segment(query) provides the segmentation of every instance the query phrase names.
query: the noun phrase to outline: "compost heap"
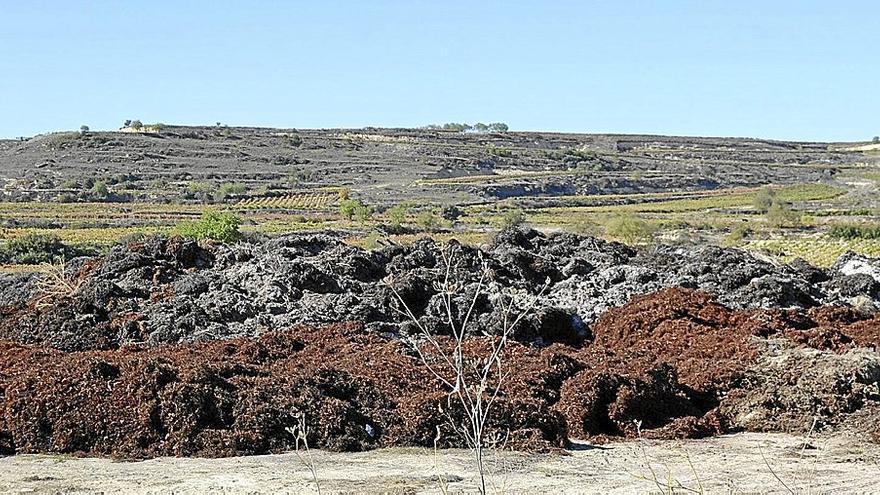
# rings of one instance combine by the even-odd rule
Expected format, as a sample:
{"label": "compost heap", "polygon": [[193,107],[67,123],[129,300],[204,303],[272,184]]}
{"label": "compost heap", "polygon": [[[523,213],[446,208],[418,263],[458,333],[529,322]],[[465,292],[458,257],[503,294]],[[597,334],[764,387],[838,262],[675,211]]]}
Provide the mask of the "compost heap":
{"label": "compost heap", "polygon": [[[6,275],[0,283],[0,453],[60,452],[133,458],[173,455],[223,456],[292,450],[304,421],[311,447],[353,451],[393,445],[464,446],[448,420],[461,421],[461,412],[415,351],[422,327],[448,346],[450,330],[438,281],[450,260],[456,289],[450,306],[458,322],[474,304],[464,352],[481,357],[500,330],[507,303],[535,305],[515,328],[503,360],[507,377],[489,418],[489,437],[510,448],[541,451],[569,447],[569,439],[696,437],[734,431],[841,431],[878,436],[880,360],[876,350],[880,334],[880,261],[848,253],[827,271],[800,262],[779,266],[734,249],[661,246],[643,252],[590,237],[517,228],[502,232],[491,245],[480,249],[428,240],[371,251],[355,248],[332,236],[307,234],[228,245],[203,245],[175,238],[157,237],[115,248],[103,258],[75,260],[53,275]],[[408,307],[418,325],[400,313]]]}

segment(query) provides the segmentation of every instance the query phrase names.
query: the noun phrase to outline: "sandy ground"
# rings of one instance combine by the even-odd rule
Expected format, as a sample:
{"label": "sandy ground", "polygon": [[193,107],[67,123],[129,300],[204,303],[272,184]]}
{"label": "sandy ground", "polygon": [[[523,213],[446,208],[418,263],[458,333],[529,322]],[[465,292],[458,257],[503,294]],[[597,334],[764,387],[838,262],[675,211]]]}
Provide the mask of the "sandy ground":
{"label": "sandy ground", "polygon": [[[863,493],[880,492],[880,445],[843,437],[810,439],[782,434],[739,434],[715,438],[674,442],[647,441],[609,444],[601,447],[580,444],[568,455],[534,455],[508,452],[495,455],[492,464],[495,493]],[[166,458],[135,462],[115,462],[110,460],[41,455],[23,455],[0,459],[0,493],[88,493],[197,494],[316,493],[315,483],[300,457],[293,453],[289,454],[220,459]],[[418,449],[388,449],[361,453],[312,452],[322,493],[440,493],[443,479],[449,493],[472,493],[474,485],[467,451],[430,451]]]}

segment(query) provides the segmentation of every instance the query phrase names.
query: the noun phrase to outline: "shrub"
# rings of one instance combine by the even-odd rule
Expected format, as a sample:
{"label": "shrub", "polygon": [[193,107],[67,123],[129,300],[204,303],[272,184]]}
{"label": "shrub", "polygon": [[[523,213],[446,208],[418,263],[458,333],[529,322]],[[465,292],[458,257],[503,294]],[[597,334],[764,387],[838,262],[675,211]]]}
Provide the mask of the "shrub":
{"label": "shrub", "polygon": [[774,201],[766,213],[768,224],[773,227],[783,227],[798,224],[798,216],[791,210],[790,206],[787,202],[779,201]]}
{"label": "shrub", "polygon": [[408,216],[410,208],[408,204],[398,204],[387,210],[386,214],[389,220],[390,224],[396,227],[400,227],[406,220]]}
{"label": "shrub", "polygon": [[198,199],[207,199],[215,194],[216,190],[214,185],[210,183],[193,181],[194,182],[187,182],[185,195],[187,198]]}
{"label": "shrub", "polygon": [[486,146],[486,152],[491,155],[501,157],[511,157],[513,153],[511,150],[505,147],[502,147],[491,144]]}
{"label": "shrub", "polygon": [[360,208],[365,207],[359,200],[353,199],[346,199],[341,202],[339,207],[340,215],[351,221]]}
{"label": "shrub", "polygon": [[99,180],[92,183],[90,190],[90,192],[93,198],[99,200],[106,200],[109,196],[109,190],[105,181]]}
{"label": "shrub", "polygon": [[175,229],[175,233],[181,236],[197,240],[210,239],[225,243],[234,242],[242,238],[242,234],[239,229],[242,220],[232,212],[220,212],[213,210],[207,210],[203,212],[200,220],[193,222],[185,222],[178,225]]}
{"label": "shrub", "polygon": [[872,139],[872,143],[876,144],[880,144],[880,136],[874,136]]}
{"label": "shrub", "polygon": [[92,251],[80,248],[74,248],[64,243],[58,236],[51,234],[30,233],[18,238],[11,240],[0,248],[0,261],[7,264],[30,264],[53,263],[59,260],[64,261],[74,257],[94,254]]}
{"label": "shrub", "polygon": [[741,224],[734,227],[731,231],[725,238],[722,244],[726,247],[731,247],[740,245],[745,238],[752,234],[752,230],[748,224]]}
{"label": "shrub", "polygon": [[358,204],[354,209],[353,215],[357,220],[361,222],[365,222],[371,218],[372,212],[371,208],[369,206],[362,204]]}
{"label": "shrub", "polygon": [[867,223],[865,224],[840,224],[832,226],[829,230],[829,235],[835,238],[851,240],[858,239],[871,239],[875,240],[880,239],[880,224],[874,223]]}
{"label": "shrub", "polygon": [[85,134],[87,134],[90,130],[89,126],[85,125],[81,125],[83,126],[80,126],[80,133],[84,135]]}
{"label": "shrub", "polygon": [[432,210],[424,210],[419,214],[418,219],[418,223],[420,227],[424,230],[428,231],[432,231],[436,229],[440,226],[441,222],[439,216]]}
{"label": "shrub", "polygon": [[236,183],[225,183],[220,186],[214,194],[214,199],[218,201],[224,201],[229,198],[234,196],[243,194],[247,191],[247,187],[245,185]]}
{"label": "shrub", "polygon": [[606,233],[615,238],[619,239],[628,244],[635,244],[643,242],[650,242],[654,233],[654,228],[644,220],[632,214],[624,214],[613,218],[606,225]]}
{"label": "shrub", "polygon": [[504,211],[502,215],[502,224],[504,228],[522,225],[525,221],[526,217],[522,210],[518,209]]}
{"label": "shrub", "polygon": [[768,212],[773,204],[776,200],[776,195],[774,190],[765,187],[759,190],[756,194],[753,201],[753,205],[756,210],[762,213]]}

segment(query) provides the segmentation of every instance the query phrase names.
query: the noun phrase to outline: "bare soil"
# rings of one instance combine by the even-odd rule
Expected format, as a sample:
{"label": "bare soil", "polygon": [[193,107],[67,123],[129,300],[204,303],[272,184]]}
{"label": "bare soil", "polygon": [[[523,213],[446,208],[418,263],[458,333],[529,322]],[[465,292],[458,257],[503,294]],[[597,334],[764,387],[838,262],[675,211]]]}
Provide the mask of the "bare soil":
{"label": "bare soil", "polygon": [[[677,493],[868,493],[880,490],[880,446],[853,437],[808,437],[780,434],[743,433],[699,440],[618,442],[597,446],[581,443],[567,455],[541,455],[507,452],[493,454],[490,463],[494,486],[505,493],[669,493],[671,487]],[[193,458],[161,458],[137,462],[115,462],[105,459],[41,455],[28,455],[0,458],[0,493],[79,493],[185,494],[222,493],[232,494],[317,493],[308,469],[294,452],[285,454],[217,459]],[[397,448],[358,453],[312,452],[322,493],[395,494],[439,493],[442,479],[450,493],[472,493],[475,485],[467,451],[455,450],[401,449]]]}

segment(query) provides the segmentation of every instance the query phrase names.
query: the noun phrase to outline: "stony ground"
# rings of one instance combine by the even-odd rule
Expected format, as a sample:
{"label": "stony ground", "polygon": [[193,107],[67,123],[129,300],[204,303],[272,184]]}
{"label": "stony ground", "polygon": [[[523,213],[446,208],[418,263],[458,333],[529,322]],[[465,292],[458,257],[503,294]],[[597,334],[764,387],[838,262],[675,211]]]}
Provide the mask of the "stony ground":
{"label": "stony ground", "polygon": [[[593,446],[582,443],[565,455],[538,455],[505,452],[492,457],[493,483],[500,493],[563,493],[567,494],[616,493],[753,493],[784,494],[797,493],[828,494],[868,493],[880,490],[880,446],[850,437],[807,437],[778,434],[747,433],[700,440],[627,442]],[[185,458],[161,458],[138,462],[114,462],[109,460],[40,455],[28,455],[0,458],[0,493],[76,493],[189,494],[216,493],[238,494],[317,493],[313,478],[300,457],[293,453],[288,454],[217,459]],[[457,450],[385,449],[355,454],[312,451],[321,493],[396,494],[441,493],[442,479],[449,493],[473,493],[474,483],[467,452]]]}

